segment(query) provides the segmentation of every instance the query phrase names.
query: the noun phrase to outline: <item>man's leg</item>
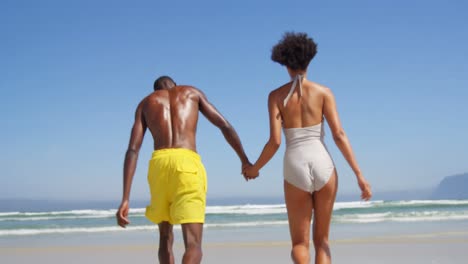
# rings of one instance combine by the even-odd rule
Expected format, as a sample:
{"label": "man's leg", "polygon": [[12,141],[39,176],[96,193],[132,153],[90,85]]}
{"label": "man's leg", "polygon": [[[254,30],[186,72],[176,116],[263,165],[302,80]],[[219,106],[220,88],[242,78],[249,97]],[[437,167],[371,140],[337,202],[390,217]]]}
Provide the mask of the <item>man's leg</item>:
{"label": "man's leg", "polygon": [[182,229],[185,248],[185,252],[182,260],[182,264],[197,264],[201,263],[202,255],[202,241],[203,223],[188,223],[186,224],[182,224]]}
{"label": "man's leg", "polygon": [[160,240],[159,245],[158,257],[161,264],[174,264],[174,258],[172,249],[173,245],[174,238],[173,233],[173,226],[168,222],[161,222],[159,225]]}

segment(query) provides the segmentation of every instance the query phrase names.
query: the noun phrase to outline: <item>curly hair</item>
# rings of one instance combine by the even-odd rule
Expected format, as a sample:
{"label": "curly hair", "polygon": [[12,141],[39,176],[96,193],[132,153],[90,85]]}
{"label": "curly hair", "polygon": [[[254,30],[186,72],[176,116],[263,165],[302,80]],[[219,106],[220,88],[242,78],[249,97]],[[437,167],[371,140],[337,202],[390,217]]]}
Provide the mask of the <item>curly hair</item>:
{"label": "curly hair", "polygon": [[283,37],[272,49],[271,59],[276,62],[293,70],[306,70],[311,60],[313,59],[317,52],[317,44],[312,40],[314,39],[308,37],[306,33],[302,33],[286,32]]}

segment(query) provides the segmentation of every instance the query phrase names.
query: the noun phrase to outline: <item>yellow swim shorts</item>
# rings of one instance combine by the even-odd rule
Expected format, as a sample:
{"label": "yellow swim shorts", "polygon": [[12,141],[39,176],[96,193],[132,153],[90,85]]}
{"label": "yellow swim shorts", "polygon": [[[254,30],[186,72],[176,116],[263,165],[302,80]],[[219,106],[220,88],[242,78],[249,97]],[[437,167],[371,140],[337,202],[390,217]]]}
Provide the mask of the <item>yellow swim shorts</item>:
{"label": "yellow swim shorts", "polygon": [[153,151],[152,158],[149,162],[148,179],[148,183],[150,188],[151,198],[150,204],[146,209],[146,217],[151,221],[157,224],[166,221],[172,224],[197,223],[204,223],[205,217],[207,182],[206,172],[200,157],[196,152],[187,149],[177,148],[172,149],[165,149]]}

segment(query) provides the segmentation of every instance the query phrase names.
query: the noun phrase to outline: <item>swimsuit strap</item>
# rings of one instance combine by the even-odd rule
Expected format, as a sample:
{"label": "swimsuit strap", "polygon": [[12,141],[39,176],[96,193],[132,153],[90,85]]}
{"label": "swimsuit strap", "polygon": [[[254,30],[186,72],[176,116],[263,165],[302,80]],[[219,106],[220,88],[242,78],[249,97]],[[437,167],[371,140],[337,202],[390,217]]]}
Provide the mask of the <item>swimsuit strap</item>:
{"label": "swimsuit strap", "polygon": [[284,100],[284,106],[286,106],[286,105],[293,93],[296,87],[297,83],[299,83],[299,97],[303,96],[302,95],[302,82],[304,79],[305,78],[304,75],[297,74],[293,79],[293,83],[289,92],[287,96]]}

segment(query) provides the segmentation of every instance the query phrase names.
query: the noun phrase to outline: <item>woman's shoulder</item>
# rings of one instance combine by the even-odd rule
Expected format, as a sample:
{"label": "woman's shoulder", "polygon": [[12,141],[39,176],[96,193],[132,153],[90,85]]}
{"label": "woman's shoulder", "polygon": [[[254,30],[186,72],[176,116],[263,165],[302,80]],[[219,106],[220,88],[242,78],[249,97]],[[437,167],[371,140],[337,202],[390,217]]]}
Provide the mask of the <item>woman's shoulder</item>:
{"label": "woman's shoulder", "polygon": [[317,89],[321,91],[325,91],[323,92],[330,90],[327,86],[314,81],[307,80],[310,85]]}
{"label": "woman's shoulder", "polygon": [[286,91],[286,94],[288,90],[289,92],[289,86],[287,85],[291,84],[291,82],[287,82],[289,83],[286,83],[282,85],[281,86],[276,88],[269,93],[269,97],[275,96],[279,96],[280,95]]}
{"label": "woman's shoulder", "polygon": [[308,80],[310,86],[314,89],[320,94],[325,95],[323,96],[332,95],[332,91],[329,87],[319,83],[312,81],[310,81]]}

